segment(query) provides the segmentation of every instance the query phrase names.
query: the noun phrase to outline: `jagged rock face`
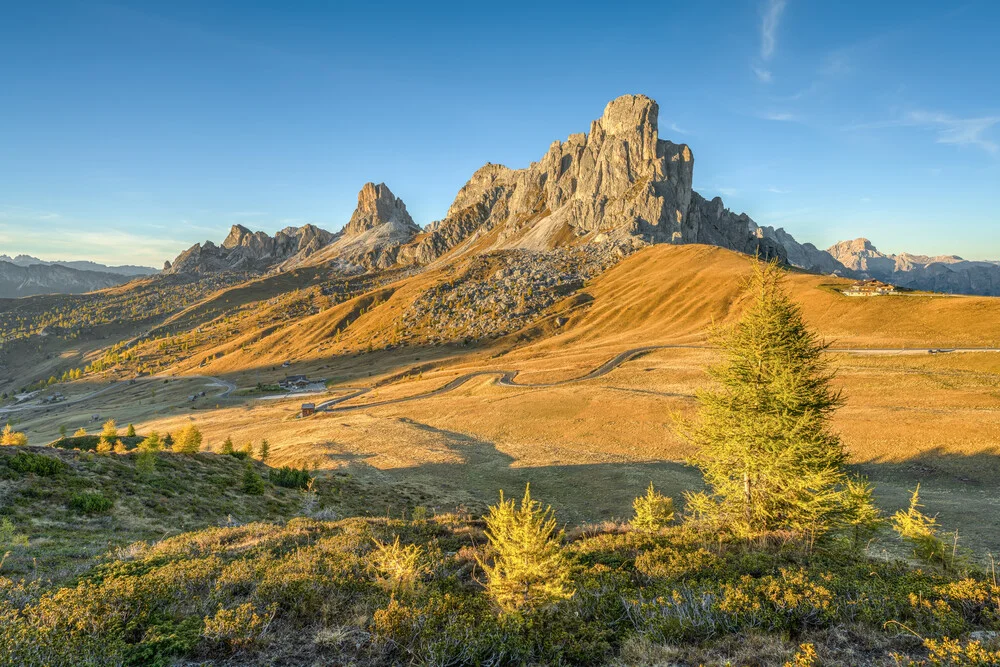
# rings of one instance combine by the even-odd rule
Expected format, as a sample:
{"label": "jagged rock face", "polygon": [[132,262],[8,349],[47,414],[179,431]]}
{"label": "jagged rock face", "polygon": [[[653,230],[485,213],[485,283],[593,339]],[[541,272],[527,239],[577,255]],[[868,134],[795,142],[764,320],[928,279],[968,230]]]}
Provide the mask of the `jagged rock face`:
{"label": "jagged rock face", "polygon": [[817,249],[812,243],[801,244],[783,229],[766,226],[757,227],[755,224],[757,236],[770,239],[784,248],[788,264],[816,273],[851,277],[855,275],[854,271],[844,266],[827,251]]}
{"label": "jagged rock face", "polygon": [[968,261],[954,255],[932,257],[902,253],[895,255],[881,253],[868,239],[861,238],[839,243],[828,249],[831,255],[862,278],[872,278],[912,289],[950,293],[1000,296],[1000,266],[993,262],[981,261]]}
{"label": "jagged rock face", "polygon": [[78,294],[115,286],[130,281],[130,277],[119,274],[74,269],[60,265],[33,264],[25,266],[19,266],[10,262],[0,261],[0,298],[14,298],[42,294]]}
{"label": "jagged rock face", "polygon": [[203,244],[197,244],[180,254],[169,266],[165,265],[164,272],[169,274],[188,273],[211,273],[225,271],[237,271],[258,272],[268,270],[295,255],[310,256],[331,242],[333,235],[312,225],[300,227],[289,227],[278,232],[272,237],[261,231],[253,232],[241,225],[234,225],[220,247],[208,240]]}
{"label": "jagged rock face", "polygon": [[499,228],[488,249],[516,248],[545,250],[573,243],[597,242],[632,245],[636,243],[708,243],[766,256],[783,256],[781,246],[753,234],[747,216],[731,214],[718,200],[708,203],[692,191],[693,156],[688,146],[658,139],[658,104],[643,95],[628,95],[609,102],[601,118],[592,122],[589,133],[572,135],[564,142],[554,142],[541,160],[520,171],[493,164],[481,168],[460,191],[444,220],[429,226],[424,237],[399,252],[400,262],[426,263],[463,243],[470,245],[495,228]]}
{"label": "jagged rock face", "polygon": [[409,214],[403,201],[395,196],[385,184],[366,183],[359,193],[357,207],[348,223],[333,241],[317,252],[305,263],[302,255],[294,257],[285,264],[286,268],[303,263],[315,264],[328,263],[347,272],[388,268],[397,263],[397,256],[401,246],[413,240],[421,231]]}
{"label": "jagged rock face", "polygon": [[358,195],[358,205],[350,220],[343,230],[345,236],[355,236],[382,225],[389,224],[410,229],[414,235],[420,231],[407,211],[404,202],[395,196],[384,183],[376,184],[369,182],[364,185]]}

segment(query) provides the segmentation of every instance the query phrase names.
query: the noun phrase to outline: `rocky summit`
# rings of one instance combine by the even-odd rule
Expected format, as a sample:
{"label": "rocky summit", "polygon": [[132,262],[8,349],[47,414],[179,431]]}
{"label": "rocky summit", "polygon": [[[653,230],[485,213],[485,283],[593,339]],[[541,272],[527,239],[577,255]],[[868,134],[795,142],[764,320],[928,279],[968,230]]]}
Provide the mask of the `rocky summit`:
{"label": "rocky summit", "polygon": [[786,257],[780,244],[753,233],[754,223],[744,214],[733,214],[718,198],[708,201],[692,190],[694,159],[690,147],[658,138],[658,104],[643,95],[627,95],[609,102],[601,118],[592,122],[589,133],[572,134],[565,142],[554,142],[542,159],[519,171],[490,163],[476,172],[458,194],[446,218],[429,226],[426,235],[400,250],[400,262],[427,263],[454,248],[477,251],[503,249],[547,250],[572,244],[587,243],[637,245],[659,243],[704,243],[767,256]]}
{"label": "rocky summit", "polygon": [[311,255],[330,243],[334,237],[331,233],[311,225],[284,228],[272,237],[261,231],[253,232],[241,225],[233,225],[228,236],[220,246],[208,241],[203,244],[196,244],[179,255],[172,263],[168,262],[164,269],[165,274],[190,273],[198,274],[231,271],[262,272],[272,268],[293,256],[304,257]]}

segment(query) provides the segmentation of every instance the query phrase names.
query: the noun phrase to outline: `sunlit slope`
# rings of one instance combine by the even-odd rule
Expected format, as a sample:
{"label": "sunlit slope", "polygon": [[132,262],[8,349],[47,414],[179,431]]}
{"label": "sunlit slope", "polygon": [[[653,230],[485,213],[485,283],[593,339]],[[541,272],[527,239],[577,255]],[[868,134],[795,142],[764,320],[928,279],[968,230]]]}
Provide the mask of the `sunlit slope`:
{"label": "sunlit slope", "polygon": [[[593,300],[577,307],[559,335],[537,343],[534,348],[547,350],[582,345],[602,345],[631,346],[693,342],[701,342],[713,322],[724,322],[740,311],[739,297],[741,280],[750,272],[749,258],[725,249],[701,245],[674,246],[662,245],[645,249],[606,272],[585,289]],[[974,347],[1000,345],[1000,299],[988,297],[888,296],[869,298],[845,297],[831,287],[851,284],[846,280],[797,272],[789,275],[787,283],[793,298],[800,303],[810,326],[838,347]]]}
{"label": "sunlit slope", "polygon": [[[493,342],[480,342],[447,357],[455,367],[492,367],[554,373],[553,379],[560,379],[627,348],[657,345],[704,345],[711,324],[728,321],[741,311],[740,284],[750,270],[749,257],[724,249],[701,245],[661,245],[645,249],[617,264],[576,294],[556,304],[526,329]],[[382,351],[374,376],[394,372],[392,357],[411,357],[416,349],[435,347],[424,335],[409,335],[401,326],[403,313],[420,295],[440,281],[462,274],[461,261],[392,282],[312,315],[278,323],[265,329],[243,330],[220,345],[203,350],[209,361],[200,371],[223,375],[273,367],[287,361],[309,367],[342,363],[360,353]],[[803,310],[809,325],[838,348],[1000,347],[1000,299],[985,297],[915,296],[845,297],[836,290],[850,283],[844,279],[795,272],[788,275],[788,288]],[[194,367],[190,361],[177,369],[187,371]]]}

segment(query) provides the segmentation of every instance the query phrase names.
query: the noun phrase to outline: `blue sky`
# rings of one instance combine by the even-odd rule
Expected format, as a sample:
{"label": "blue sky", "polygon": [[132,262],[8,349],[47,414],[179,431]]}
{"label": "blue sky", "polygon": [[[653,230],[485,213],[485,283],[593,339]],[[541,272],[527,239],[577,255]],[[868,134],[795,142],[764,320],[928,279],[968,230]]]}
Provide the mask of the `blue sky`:
{"label": "blue sky", "polygon": [[1000,258],[1000,39],[1000,2],[824,2],[805,0],[587,3],[425,3],[237,2],[102,3],[54,1],[4,4],[0,38],[0,252],[157,265],[199,240],[221,240],[233,222],[268,231],[309,222],[335,231],[348,220],[364,181],[385,181],[422,225],[443,216],[454,195],[476,168],[489,161],[520,168],[541,157],[552,141],[586,129],[610,99],[630,91],[647,94],[660,102],[660,137],[690,144],[696,158],[695,188],[708,197],[721,195],[729,207],[822,247],[864,234],[883,250],[959,254],[971,258]]}

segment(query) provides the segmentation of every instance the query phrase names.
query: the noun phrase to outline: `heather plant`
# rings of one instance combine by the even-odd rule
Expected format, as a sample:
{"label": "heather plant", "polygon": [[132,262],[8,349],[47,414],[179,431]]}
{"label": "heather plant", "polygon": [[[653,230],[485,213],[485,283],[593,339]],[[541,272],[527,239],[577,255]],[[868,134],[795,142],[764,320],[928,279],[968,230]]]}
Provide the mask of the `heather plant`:
{"label": "heather plant", "polygon": [[528,611],[571,598],[573,594],[570,578],[570,566],[562,547],[563,531],[556,531],[556,522],[550,507],[544,508],[530,497],[530,487],[526,486],[519,508],[513,500],[505,500],[501,490],[499,503],[491,507],[485,519],[491,559],[478,561],[487,576],[486,591],[503,612]]}

